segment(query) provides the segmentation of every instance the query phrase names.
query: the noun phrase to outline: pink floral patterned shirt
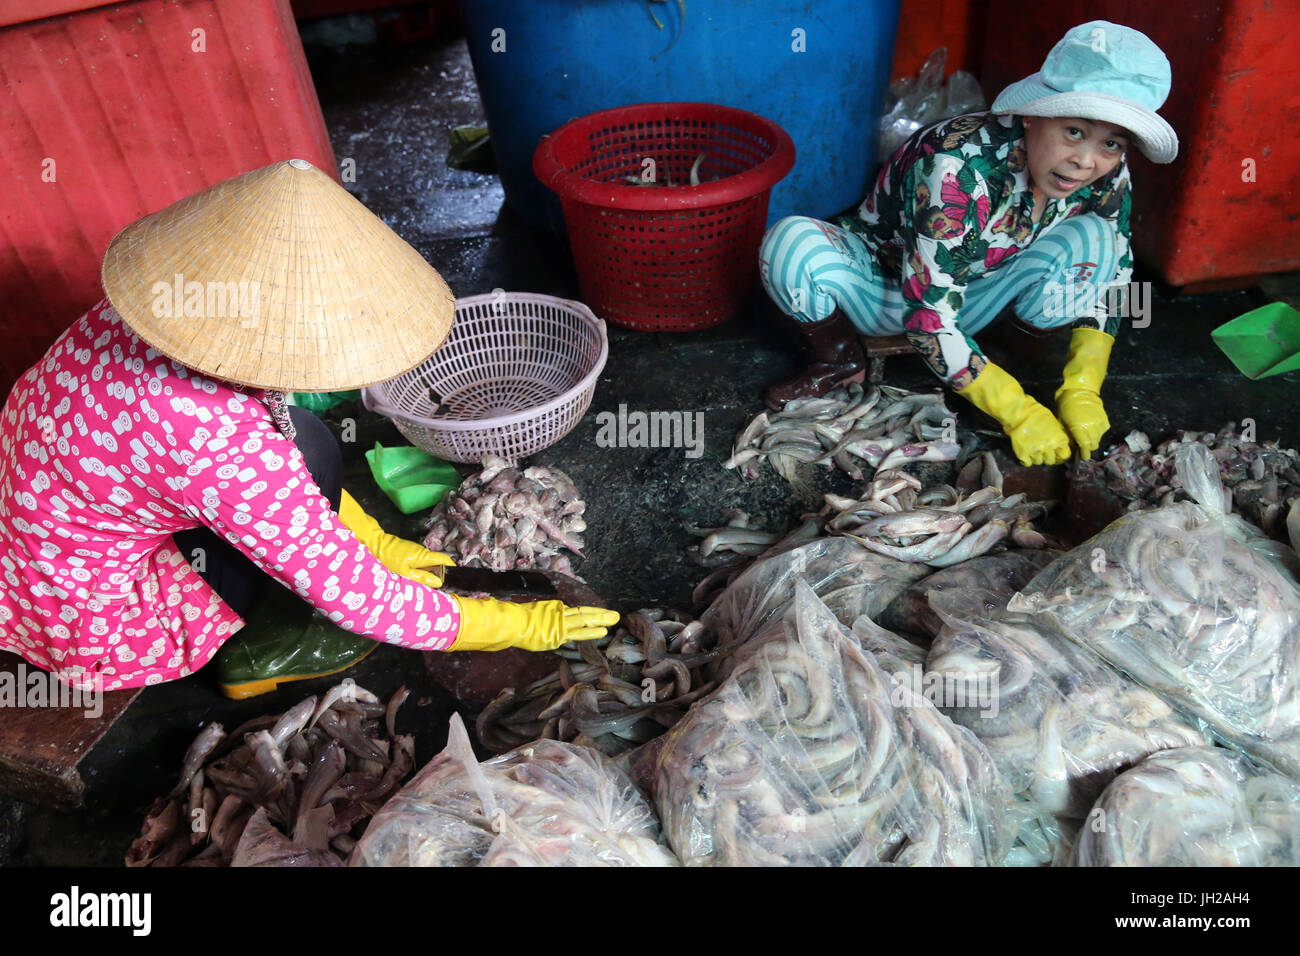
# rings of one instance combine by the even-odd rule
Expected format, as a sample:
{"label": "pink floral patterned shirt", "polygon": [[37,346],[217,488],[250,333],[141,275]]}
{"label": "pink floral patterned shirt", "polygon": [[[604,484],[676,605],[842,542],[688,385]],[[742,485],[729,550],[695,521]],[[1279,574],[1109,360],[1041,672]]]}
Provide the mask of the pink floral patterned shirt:
{"label": "pink floral patterned shirt", "polygon": [[389,571],[344,527],[314,483],[296,446],[279,432],[260,398],[263,393],[211,379],[161,355],[137,337],[105,299],[74,323],[15,385],[0,413],[0,650],[12,651],[72,684],[110,689],[153,684],[182,677],[202,667],[245,622],[220,599],[177,550],[171,534],[202,525],[224,537],[276,580],[304,598],[342,628],[383,641],[421,650],[447,650],[459,631],[459,611],[449,596]]}

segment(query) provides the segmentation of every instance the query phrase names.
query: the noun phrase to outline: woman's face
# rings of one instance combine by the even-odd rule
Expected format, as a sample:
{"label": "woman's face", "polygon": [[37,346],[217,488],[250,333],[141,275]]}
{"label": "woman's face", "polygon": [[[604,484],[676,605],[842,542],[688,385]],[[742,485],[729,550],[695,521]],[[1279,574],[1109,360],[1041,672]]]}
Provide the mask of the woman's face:
{"label": "woman's face", "polygon": [[1064,198],[1113,171],[1121,161],[1129,142],[1129,134],[1121,127],[1100,121],[1078,118],[1026,117],[1021,118],[1024,126],[1029,171],[1032,181],[1047,197],[1054,199]]}

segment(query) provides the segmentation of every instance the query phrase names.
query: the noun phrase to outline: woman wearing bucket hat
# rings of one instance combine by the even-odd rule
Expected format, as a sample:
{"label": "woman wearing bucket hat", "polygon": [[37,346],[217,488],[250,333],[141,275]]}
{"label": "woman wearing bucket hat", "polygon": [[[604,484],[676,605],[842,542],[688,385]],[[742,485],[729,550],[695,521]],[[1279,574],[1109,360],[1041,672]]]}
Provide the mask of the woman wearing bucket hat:
{"label": "woman wearing bucket hat", "polygon": [[[799,326],[815,361],[801,375],[766,392],[765,401],[776,409],[795,397],[818,394],[863,372],[865,361],[857,335],[904,334],[940,379],[1000,422],[1024,464],[1057,464],[1069,458],[1071,442],[1085,458],[1095,450],[1109,425],[1099,394],[1131,275],[1129,148],[1135,147],[1154,163],[1169,163],[1177,156],[1177,135],[1156,112],[1170,92],[1168,59],[1145,34],[1104,20],[1073,27],[1050,51],[1041,71],[1004,89],[989,112],[956,117],[913,135],[882,169],[873,191],[841,228],[806,217],[788,217],[772,227],[761,246],[761,273],[767,293]],[[1073,327],[1063,383],[1056,393],[1057,416],[1025,393],[1013,377],[983,356],[972,336],[995,321],[1010,304],[1021,320],[1040,328]]]}
{"label": "woman wearing bucket hat", "polygon": [[302,160],[289,160],[227,180],[135,222],[109,243],[102,274],[107,297],[71,326],[16,384],[0,413],[0,644],[70,683],[116,689],[177,679],[202,667],[241,628],[260,581],[274,577],[357,638],[240,648],[244,664],[222,687],[231,697],[262,693],[280,682],[340,671],[383,641],[421,650],[551,649],[564,641],[602,636],[618,615],[600,608],[569,608],[556,600],[519,605],[445,595],[437,570],[451,559],[385,533],[341,488],[341,455],[327,428],[305,410],[287,407],[283,392],[353,389],[394,377],[424,361],[444,340],[455,314],[450,290],[423,258],[332,179]]}

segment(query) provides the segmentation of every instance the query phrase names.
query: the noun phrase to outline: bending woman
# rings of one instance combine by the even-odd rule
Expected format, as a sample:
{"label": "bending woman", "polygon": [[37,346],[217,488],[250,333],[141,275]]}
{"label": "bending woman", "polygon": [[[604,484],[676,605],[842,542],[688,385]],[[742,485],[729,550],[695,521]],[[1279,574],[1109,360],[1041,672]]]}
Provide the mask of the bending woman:
{"label": "bending woman", "polygon": [[[169,681],[199,670],[242,626],[261,574],[292,590],[348,632],[419,650],[551,649],[566,641],[601,637],[618,619],[616,612],[546,601],[523,605],[453,596],[437,589],[450,558],[384,533],[341,488],[339,450],[319,419],[285,405],[285,391],[334,391],[390,379],[421,363],[441,344],[451,326],[453,300],[443,280],[416,252],[330,178],[299,159],[244,174],[189,197],[128,227],[110,243],[102,270],[107,297],[73,324],[17,383],[0,413],[0,646],[74,684],[114,689]],[[273,689],[277,681],[336,671],[365,655],[351,647],[333,659],[308,646],[299,657],[308,667],[279,666],[233,696]],[[202,574],[186,560],[196,546],[204,553]]]}

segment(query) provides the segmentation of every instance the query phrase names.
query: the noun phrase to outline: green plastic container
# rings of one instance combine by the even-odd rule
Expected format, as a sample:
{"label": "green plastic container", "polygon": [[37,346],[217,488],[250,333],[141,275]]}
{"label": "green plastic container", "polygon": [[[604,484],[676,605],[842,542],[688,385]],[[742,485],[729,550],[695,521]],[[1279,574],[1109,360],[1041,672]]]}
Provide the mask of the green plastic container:
{"label": "green plastic container", "polygon": [[1275,302],[1242,315],[1215,329],[1211,334],[1216,344],[1246,377],[1253,380],[1300,369],[1300,311],[1283,302]]}
{"label": "green plastic container", "polygon": [[379,487],[403,514],[410,514],[433,507],[450,491],[460,486],[461,479],[454,466],[412,446],[384,447],[377,441],[375,448],[364,453],[372,474]]}
{"label": "green plastic container", "polygon": [[360,390],[349,390],[345,391],[316,393],[293,393],[294,404],[307,409],[318,415],[343,402],[359,400],[361,395]]}

